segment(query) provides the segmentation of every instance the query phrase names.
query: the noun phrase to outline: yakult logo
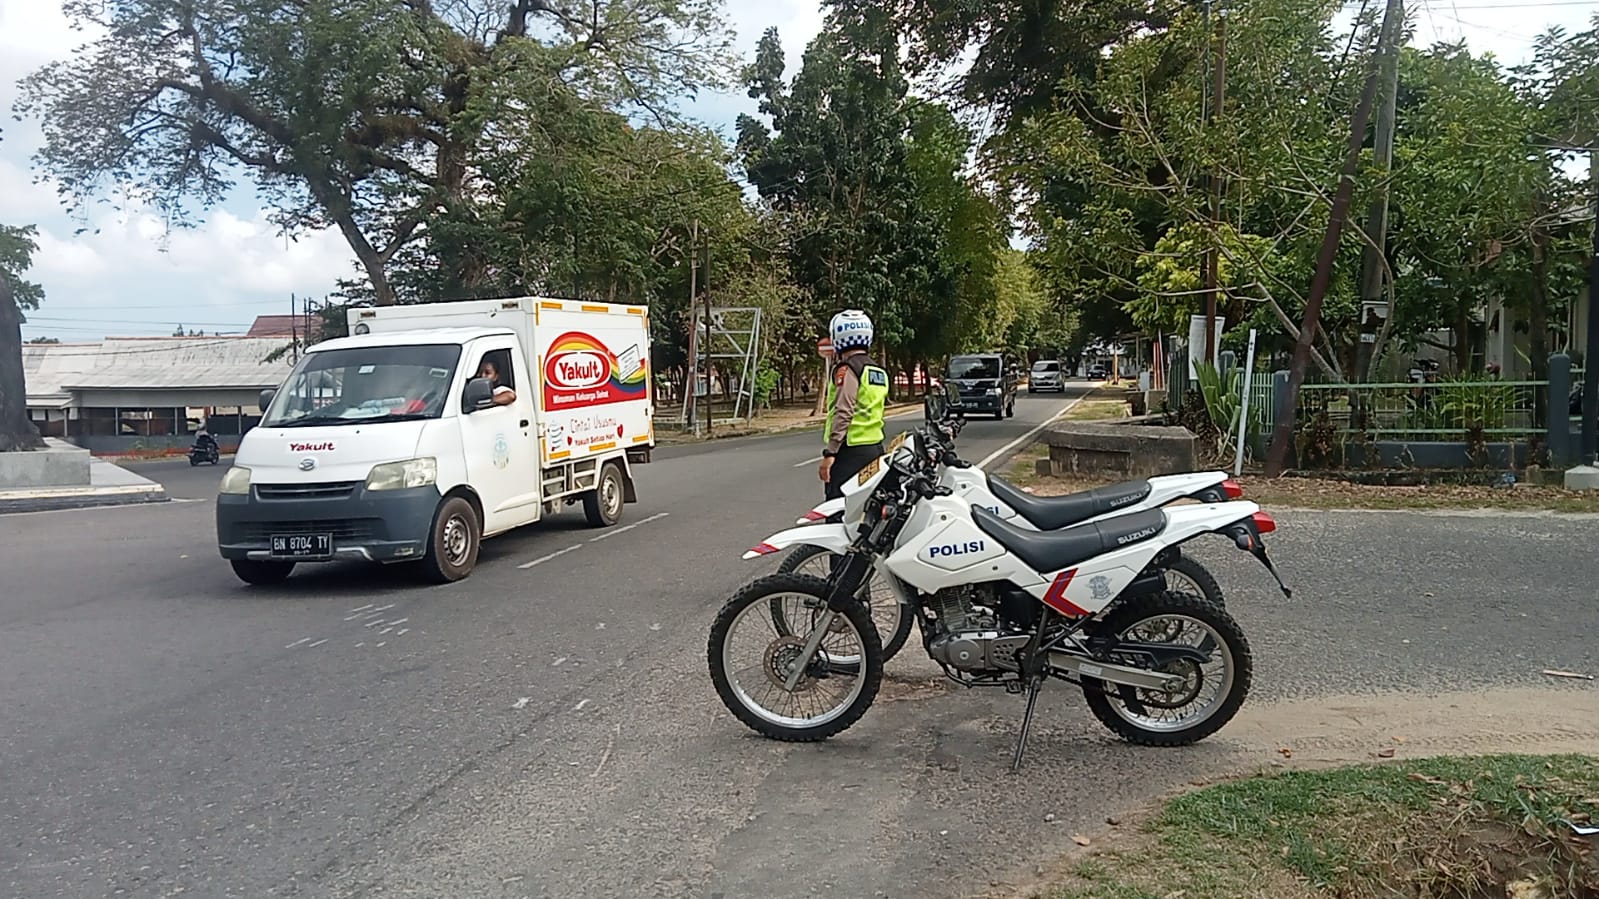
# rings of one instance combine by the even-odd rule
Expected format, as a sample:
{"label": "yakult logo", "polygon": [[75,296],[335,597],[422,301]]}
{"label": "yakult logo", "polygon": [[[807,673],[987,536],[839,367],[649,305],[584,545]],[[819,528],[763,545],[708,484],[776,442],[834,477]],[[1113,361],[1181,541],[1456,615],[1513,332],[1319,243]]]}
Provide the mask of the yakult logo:
{"label": "yakult logo", "polygon": [[546,374],[552,385],[565,389],[578,389],[598,386],[607,382],[610,376],[610,365],[607,359],[596,353],[585,351],[569,351],[552,355],[546,364]]}
{"label": "yakult logo", "polygon": [[297,443],[291,442],[289,445],[291,452],[329,452],[334,451],[335,447],[334,442],[310,443]]}

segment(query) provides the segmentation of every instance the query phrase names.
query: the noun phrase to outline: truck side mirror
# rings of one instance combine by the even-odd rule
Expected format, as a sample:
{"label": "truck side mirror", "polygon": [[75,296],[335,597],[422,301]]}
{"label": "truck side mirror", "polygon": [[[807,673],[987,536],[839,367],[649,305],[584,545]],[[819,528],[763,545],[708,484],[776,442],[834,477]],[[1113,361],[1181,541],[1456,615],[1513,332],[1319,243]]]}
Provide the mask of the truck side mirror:
{"label": "truck side mirror", "polygon": [[487,378],[474,378],[467,383],[464,389],[462,399],[462,414],[468,414],[488,408],[493,405],[493,386]]}
{"label": "truck side mirror", "polygon": [[275,388],[267,388],[260,391],[258,402],[258,406],[264,415],[276,393]]}

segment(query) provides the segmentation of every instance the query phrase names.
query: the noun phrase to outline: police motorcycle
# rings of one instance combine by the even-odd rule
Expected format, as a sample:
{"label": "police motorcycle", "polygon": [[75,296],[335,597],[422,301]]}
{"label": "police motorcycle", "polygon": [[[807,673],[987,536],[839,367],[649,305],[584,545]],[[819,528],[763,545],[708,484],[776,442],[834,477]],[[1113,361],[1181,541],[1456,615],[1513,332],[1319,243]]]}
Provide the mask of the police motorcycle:
{"label": "police motorcycle", "polygon": [[[1183,499],[1215,504],[1243,497],[1243,489],[1223,471],[1199,472],[1131,481],[1059,497],[1036,497],[958,457],[954,440],[966,422],[947,398],[941,407],[950,410],[939,427],[903,433],[889,444],[889,451],[922,438],[936,454],[939,484],[970,504],[986,509],[1013,526],[1036,531],[1053,531],[1167,505]],[[843,519],[845,499],[824,501],[795,523],[801,527],[778,533],[744,555],[745,560],[791,550],[778,568],[779,573],[806,573],[826,577],[839,552],[837,539],[823,540],[820,532],[804,526],[820,523],[840,523]],[[883,643],[885,660],[892,659],[906,644],[915,616],[876,575],[862,588]],[[1174,547],[1153,561],[1153,567],[1163,572],[1169,589],[1195,593],[1224,606],[1223,593],[1215,577],[1203,565]],[[774,609],[773,624],[779,633],[789,633],[792,627]]]}
{"label": "police motorcycle", "polygon": [[[724,603],[712,626],[706,651],[711,680],[724,705],[745,725],[769,738],[786,741],[822,741],[851,727],[871,707],[882,679],[883,644],[858,589],[874,572],[881,575],[918,621],[924,649],[952,681],[968,687],[997,686],[1027,699],[1011,765],[1019,770],[1039,690],[1048,679],[1077,684],[1098,721],[1129,742],[1153,746],[1191,745],[1222,728],[1242,706],[1252,681],[1251,651],[1244,633],[1223,607],[1198,595],[1168,590],[1153,562],[1165,552],[1205,535],[1222,535],[1256,558],[1291,596],[1266,553],[1263,537],[1277,527],[1256,503],[1240,500],[1143,509],[1056,531],[1027,530],[963,499],[939,481],[943,442],[954,437],[939,396],[928,399],[927,422],[845,485],[843,522],[808,526],[840,557],[827,579],[783,571],[755,579]],[[775,604],[782,604],[786,620],[800,624],[789,634],[775,634],[769,621]]]}

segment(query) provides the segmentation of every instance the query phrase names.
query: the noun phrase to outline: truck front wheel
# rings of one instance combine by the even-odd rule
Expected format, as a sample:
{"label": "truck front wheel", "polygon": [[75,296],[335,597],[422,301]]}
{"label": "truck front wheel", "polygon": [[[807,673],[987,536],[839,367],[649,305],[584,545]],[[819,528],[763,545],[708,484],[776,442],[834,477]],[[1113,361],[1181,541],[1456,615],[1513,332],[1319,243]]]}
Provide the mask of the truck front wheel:
{"label": "truck front wheel", "polygon": [[596,527],[606,527],[613,526],[620,520],[625,497],[623,478],[619,466],[614,462],[603,465],[596,490],[583,496],[583,504],[586,517],[590,525]]}
{"label": "truck front wheel", "polygon": [[464,497],[452,496],[442,502],[435,514],[427,554],[422,562],[429,578],[438,583],[449,583],[465,578],[473,569],[477,560],[481,541],[481,528],[474,508]]}

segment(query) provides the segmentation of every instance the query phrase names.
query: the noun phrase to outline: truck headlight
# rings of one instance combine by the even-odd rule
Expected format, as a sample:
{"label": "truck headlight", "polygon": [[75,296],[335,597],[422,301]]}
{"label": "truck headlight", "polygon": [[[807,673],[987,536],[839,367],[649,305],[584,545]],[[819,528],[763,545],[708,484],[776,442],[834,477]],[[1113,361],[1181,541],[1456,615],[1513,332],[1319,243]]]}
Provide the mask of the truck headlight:
{"label": "truck headlight", "polygon": [[234,466],[229,468],[223,477],[219,489],[220,494],[241,495],[249,493],[251,481],[251,469],[244,467]]}
{"label": "truck headlight", "polygon": [[433,485],[437,479],[437,467],[436,458],[426,457],[397,462],[381,464],[372,469],[366,482],[366,489],[374,491],[415,488]]}
{"label": "truck headlight", "polygon": [[990,388],[987,392],[987,396],[999,396],[1001,391],[997,388]]}

